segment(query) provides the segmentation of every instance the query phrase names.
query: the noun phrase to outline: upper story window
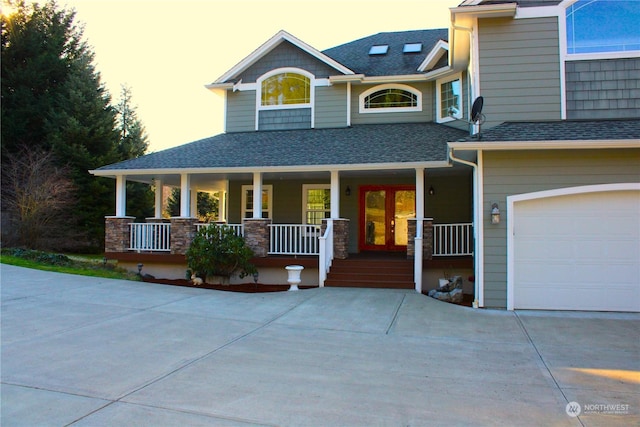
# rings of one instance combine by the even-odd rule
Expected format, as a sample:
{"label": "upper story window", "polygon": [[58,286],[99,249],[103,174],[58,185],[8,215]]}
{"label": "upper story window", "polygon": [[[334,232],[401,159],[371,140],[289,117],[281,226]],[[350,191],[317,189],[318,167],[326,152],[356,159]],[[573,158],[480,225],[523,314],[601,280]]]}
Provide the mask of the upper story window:
{"label": "upper story window", "polygon": [[407,85],[389,84],[374,87],[360,94],[360,113],[393,112],[421,111],[422,107],[421,92]]}
{"label": "upper story window", "polygon": [[438,116],[437,119],[438,122],[444,122],[462,118],[462,81],[461,74],[457,74],[457,75],[443,79],[437,81],[436,99]]}
{"label": "upper story window", "polygon": [[277,106],[294,105],[298,106],[303,105],[309,105],[311,102],[311,77],[295,72],[281,72],[264,78],[261,82],[261,106]]}
{"label": "upper story window", "polygon": [[635,51],[640,50],[640,6],[637,0],[578,0],[566,9],[567,54],[584,54]]}

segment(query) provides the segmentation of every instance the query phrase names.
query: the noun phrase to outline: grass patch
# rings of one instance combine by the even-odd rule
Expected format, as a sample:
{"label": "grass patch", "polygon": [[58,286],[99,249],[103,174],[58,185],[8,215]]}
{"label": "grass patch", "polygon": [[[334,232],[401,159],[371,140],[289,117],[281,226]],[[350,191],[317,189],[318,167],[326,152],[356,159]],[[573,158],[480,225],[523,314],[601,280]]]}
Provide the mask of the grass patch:
{"label": "grass patch", "polygon": [[140,281],[139,275],[127,271],[111,263],[104,263],[102,257],[94,255],[71,255],[55,254],[38,251],[13,248],[3,248],[0,252],[0,263],[22,267],[62,273],[81,275],[87,276]]}

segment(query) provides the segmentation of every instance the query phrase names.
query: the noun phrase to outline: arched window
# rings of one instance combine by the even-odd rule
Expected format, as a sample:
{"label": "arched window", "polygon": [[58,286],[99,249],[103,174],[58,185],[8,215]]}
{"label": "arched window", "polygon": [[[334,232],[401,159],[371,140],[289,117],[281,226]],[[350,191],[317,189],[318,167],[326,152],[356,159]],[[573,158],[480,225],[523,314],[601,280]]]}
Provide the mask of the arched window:
{"label": "arched window", "polygon": [[284,72],[265,78],[261,83],[261,106],[273,106],[311,104],[311,85],[310,78],[304,75],[292,72]]}
{"label": "arched window", "polygon": [[592,0],[578,0],[567,7],[566,12],[567,54],[586,54],[612,52],[640,51],[640,8],[637,0],[620,0],[614,1]]}
{"label": "arched window", "polygon": [[371,88],[360,95],[360,113],[393,112],[422,111],[422,107],[421,92],[407,85],[382,85]]}

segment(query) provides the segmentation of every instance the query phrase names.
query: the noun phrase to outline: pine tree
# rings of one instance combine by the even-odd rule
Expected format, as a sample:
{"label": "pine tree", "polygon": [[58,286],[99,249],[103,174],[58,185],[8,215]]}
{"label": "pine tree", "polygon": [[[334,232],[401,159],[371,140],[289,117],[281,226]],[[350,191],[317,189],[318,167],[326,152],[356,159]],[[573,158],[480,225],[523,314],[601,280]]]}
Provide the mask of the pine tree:
{"label": "pine tree", "polygon": [[[134,156],[140,156],[146,149],[146,142],[139,121],[139,142],[122,144],[117,123],[117,110],[111,104],[111,98],[93,64],[94,54],[83,38],[83,31],[75,22],[75,12],[59,8],[54,0],[43,5],[20,2],[15,4],[16,12],[9,16],[1,16],[1,117],[2,163],[11,162],[11,156],[26,150],[41,150],[45,153],[53,153],[56,165],[67,170],[76,190],[73,208],[59,214],[66,216],[67,229],[49,230],[51,234],[65,235],[64,243],[77,245],[72,250],[85,250],[90,247],[100,249],[104,242],[104,216],[115,211],[115,185],[109,178],[97,178],[89,174],[89,170]],[[133,125],[130,136],[136,132]],[[2,198],[7,194],[3,187]]]}
{"label": "pine tree", "polygon": [[[148,139],[144,127],[138,118],[135,106],[132,103],[132,89],[123,84],[121,88],[120,101],[116,107],[117,113],[117,123],[119,136],[118,147],[118,152],[120,160],[124,160],[141,156],[145,154],[148,148]],[[151,190],[150,186],[143,183],[127,182],[127,214],[135,217],[141,221],[153,215],[154,194]]]}

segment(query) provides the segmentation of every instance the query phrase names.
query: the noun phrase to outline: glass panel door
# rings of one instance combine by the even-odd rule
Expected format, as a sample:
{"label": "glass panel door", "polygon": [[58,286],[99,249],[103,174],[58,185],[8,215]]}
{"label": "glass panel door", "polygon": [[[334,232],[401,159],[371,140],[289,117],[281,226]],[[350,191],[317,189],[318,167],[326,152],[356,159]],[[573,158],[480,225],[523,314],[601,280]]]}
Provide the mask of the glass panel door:
{"label": "glass panel door", "polygon": [[387,221],[386,210],[386,190],[379,190],[377,191],[365,191],[364,196],[364,211],[365,233],[365,245],[370,246],[382,246],[386,245],[386,225]]}
{"label": "glass panel door", "polygon": [[403,186],[370,186],[368,187],[361,187],[360,196],[361,213],[360,218],[360,250],[369,250],[400,251],[406,250],[408,239],[408,218],[415,218],[415,187]]}
{"label": "glass panel door", "polygon": [[408,218],[415,218],[415,190],[399,190],[395,192],[395,206],[393,230],[393,240],[395,246],[406,246],[408,241]]}

